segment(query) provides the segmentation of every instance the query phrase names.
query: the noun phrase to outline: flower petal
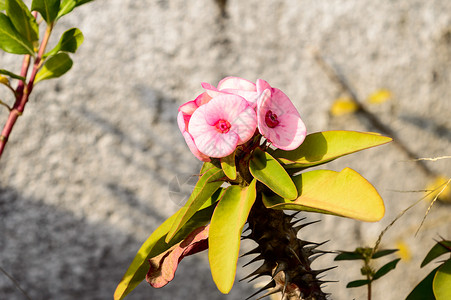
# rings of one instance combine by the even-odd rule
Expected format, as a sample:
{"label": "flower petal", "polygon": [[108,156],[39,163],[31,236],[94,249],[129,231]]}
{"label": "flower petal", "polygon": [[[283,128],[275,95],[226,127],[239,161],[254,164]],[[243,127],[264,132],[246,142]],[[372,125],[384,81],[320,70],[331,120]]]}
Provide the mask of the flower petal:
{"label": "flower petal", "polygon": [[272,90],[271,89],[271,85],[270,87],[269,83],[264,80],[260,79],[257,79],[256,84],[257,91],[259,94],[265,90],[268,89]]}
{"label": "flower petal", "polygon": [[259,118],[259,129],[262,134],[276,147],[285,150],[291,150],[295,149],[301,145],[305,138],[306,134],[306,128],[303,122],[299,116],[291,114],[285,114],[281,117],[277,119],[281,122],[274,128],[269,128],[265,123],[264,118],[261,122],[261,118]]}
{"label": "flower petal", "polygon": [[185,132],[182,133],[185,140],[190,150],[198,159],[202,161],[207,162],[211,161],[209,157],[206,155],[200,152],[195,143],[192,136],[191,137],[190,133],[185,131]]}
{"label": "flower petal", "polygon": [[220,91],[223,92],[225,92],[231,94],[237,95],[242,97],[247,101],[248,101],[250,105],[255,107],[255,106],[257,102],[258,95],[256,91],[237,90],[235,89],[224,89]]}
{"label": "flower petal", "polygon": [[183,112],[183,113],[188,115],[192,115],[195,110],[200,106],[196,104],[195,100],[193,101],[189,101],[183,104],[179,107],[179,112]]}
{"label": "flower petal", "polygon": [[256,85],[252,82],[243,78],[230,76],[223,79],[218,83],[218,90],[230,89],[241,90],[252,91],[256,91]]}
{"label": "flower petal", "polygon": [[214,129],[202,135],[195,137],[195,142],[201,152],[211,157],[219,158],[225,157],[231,154],[236,148],[239,137],[235,132],[231,131],[227,133],[219,133]]}
{"label": "flower petal", "polygon": [[257,125],[257,119],[255,110],[249,106],[243,111],[233,120],[230,122],[231,126],[230,130],[234,132],[239,136],[238,145],[242,144],[246,142],[254,135]]}
{"label": "flower petal", "polygon": [[205,119],[207,123],[211,125],[215,125],[217,121],[222,120],[226,120],[232,123],[232,121],[236,119],[239,114],[249,106],[248,102],[243,98],[237,95],[228,94],[224,94],[213,98],[209,103],[205,105]]}

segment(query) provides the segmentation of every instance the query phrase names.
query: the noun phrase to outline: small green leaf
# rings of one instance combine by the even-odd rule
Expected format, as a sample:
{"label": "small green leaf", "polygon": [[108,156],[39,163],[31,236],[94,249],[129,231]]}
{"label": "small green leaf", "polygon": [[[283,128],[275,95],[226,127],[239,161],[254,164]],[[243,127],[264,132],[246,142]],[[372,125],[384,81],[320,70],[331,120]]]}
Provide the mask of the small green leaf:
{"label": "small green leaf", "polygon": [[60,51],[67,52],[75,53],[79,46],[83,43],[84,37],[81,31],[77,28],[73,28],[68,30],[61,36],[60,40],[56,46],[50,51],[44,55],[44,57],[48,57],[49,56],[54,55]]}
{"label": "small green leaf", "polygon": [[209,259],[212,276],[214,281],[221,292],[225,294],[229,293],[233,285],[235,277],[241,237],[242,230],[246,221],[252,206],[256,198],[256,181],[254,178],[250,185],[244,188],[236,185],[228,187],[223,197],[219,202],[214,212],[211,220],[209,236]]}
{"label": "small green leaf", "polygon": [[447,300],[451,299],[451,259],[448,259],[445,263],[441,265],[435,275],[433,282],[433,291],[435,296],[437,300]]}
{"label": "small green leaf", "polygon": [[225,175],[223,171],[212,164],[208,162],[209,170],[202,174],[197,183],[192,193],[184,206],[180,210],[180,212],[174,222],[166,238],[166,242],[170,241],[181,227],[191,218],[194,214],[215,192],[224,182],[222,179]]}
{"label": "small green leaf", "polygon": [[366,133],[351,131],[326,131],[307,135],[303,143],[297,149],[290,151],[286,151],[278,149],[272,155],[285,164],[287,168],[305,169],[306,168],[323,164],[329,162],[342,156],[390,142],[393,139],[374,133]]}
{"label": "small green leaf", "polygon": [[382,250],[375,252],[372,256],[373,259],[376,259],[393,253],[399,251],[399,249],[385,249],[387,250]]}
{"label": "small green leaf", "polygon": [[233,152],[233,153],[226,157],[220,158],[221,165],[222,169],[227,177],[232,180],[235,180],[237,176],[236,170],[235,159],[235,152]]}
{"label": "small green leaf", "polygon": [[377,191],[368,181],[355,171],[349,168],[345,168],[341,172],[337,172],[328,170],[317,170],[306,172],[294,177],[293,180],[299,192],[298,198],[293,201],[287,201],[275,195],[271,196],[263,194],[263,203],[267,208],[287,210],[309,211],[336,215],[351,218],[362,221],[373,222],[380,220],[384,215],[385,210],[383,201]]}
{"label": "small green leaf", "polygon": [[26,80],[25,78],[21,76],[6,70],[2,69],[0,69],[0,74],[6,75],[12,78],[24,81]]}
{"label": "small green leaf", "polygon": [[32,43],[22,37],[22,35],[16,30],[9,17],[4,14],[5,13],[0,13],[0,48],[9,53],[18,54],[27,54],[34,55],[34,52]]}
{"label": "small green leaf", "polygon": [[373,280],[376,280],[383,276],[392,270],[396,268],[397,263],[402,259],[400,258],[398,258],[388,263],[383,266],[377,271],[376,272],[373,278]]}
{"label": "small green leaf", "polygon": [[0,0],[0,11],[4,11],[6,8],[5,0]]}
{"label": "small green leaf", "polygon": [[254,150],[253,155],[249,162],[249,169],[252,175],[258,180],[264,184],[277,194],[288,200],[294,200],[298,195],[298,191],[291,178],[283,167],[279,163],[279,162],[268,153],[258,148]]}
{"label": "small green leaf", "polygon": [[180,210],[170,217],[151,234],[138,251],[131,264],[118,285],[114,294],[114,299],[118,300],[122,299],[144,280],[150,266],[149,267],[148,259],[159,255],[181,241],[196,228],[207,224],[210,220],[215,207],[215,204],[219,198],[221,193],[218,191],[210,200],[208,205],[204,205],[179,231],[171,241],[170,243],[165,243],[165,238]]}
{"label": "small green leaf", "polygon": [[92,0],[62,0],[61,3],[59,11],[57,17],[58,19],[63,16],[71,12],[74,8],[82,5],[89,2],[94,1]]}
{"label": "small green leaf", "polygon": [[31,7],[31,10],[39,12],[47,24],[51,24],[55,20],[60,8],[60,0],[33,0]]}
{"label": "small green leaf", "polygon": [[334,258],[335,261],[344,260],[364,260],[364,258],[362,254],[361,253],[342,251],[339,252],[341,253]]}
{"label": "small green leaf", "polygon": [[27,7],[22,0],[6,0],[6,12],[10,19],[12,23],[17,30],[25,39],[31,43],[38,41],[39,37],[39,33],[38,26],[35,19]]}
{"label": "small green leaf", "polygon": [[35,80],[35,84],[42,80],[46,80],[59,77],[66,73],[71,68],[73,63],[68,54],[66,53],[59,53],[49,58],[47,61],[46,61],[41,69],[37,74]]}
{"label": "small green leaf", "polygon": [[449,248],[451,247],[451,241],[447,241],[445,240],[439,242],[432,247],[421,264],[421,267],[423,267],[436,258],[446,253],[450,252]]}
{"label": "small green leaf", "polygon": [[411,292],[407,297],[406,300],[436,300],[436,299],[433,292],[433,283],[434,277],[439,267],[437,267],[426,276]]}
{"label": "small green leaf", "polygon": [[366,285],[370,283],[370,280],[354,280],[356,281],[352,281],[347,284],[346,288],[353,288],[362,286]]}

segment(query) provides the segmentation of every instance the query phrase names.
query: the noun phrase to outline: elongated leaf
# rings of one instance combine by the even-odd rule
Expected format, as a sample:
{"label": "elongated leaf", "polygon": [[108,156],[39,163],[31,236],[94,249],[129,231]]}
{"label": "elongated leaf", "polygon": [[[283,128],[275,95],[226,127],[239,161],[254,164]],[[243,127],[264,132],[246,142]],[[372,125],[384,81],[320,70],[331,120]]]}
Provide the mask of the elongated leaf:
{"label": "elongated leaf", "polygon": [[422,263],[421,262],[421,267],[423,267],[436,258],[446,253],[448,253],[451,251],[447,248],[451,248],[451,241],[441,241],[441,242],[434,245],[428,253]]}
{"label": "elongated leaf", "polygon": [[17,30],[25,39],[31,43],[38,41],[39,37],[39,33],[38,26],[35,19],[27,7],[22,0],[6,0],[6,12],[10,19],[12,23]]}
{"label": "elongated leaf", "polygon": [[344,260],[364,260],[364,258],[362,254],[361,253],[342,251],[339,252],[341,253],[334,258],[335,261]]}
{"label": "elongated leaf", "polygon": [[4,11],[6,8],[5,0],[0,0],[0,11]]}
{"label": "elongated leaf", "polygon": [[206,224],[210,221],[216,203],[220,196],[221,191],[217,191],[201,208],[178,232],[169,244],[165,242],[165,238],[178,214],[180,210],[169,218],[153,232],[143,244],[136,255],[131,264],[118,285],[114,294],[114,299],[118,300],[122,299],[144,280],[150,267],[148,259],[159,255],[181,241],[190,233],[195,229]]}
{"label": "elongated leaf", "polygon": [[296,149],[291,151],[277,150],[272,155],[285,164],[287,168],[297,168],[302,169],[326,163],[342,156],[390,142],[393,139],[374,133],[367,133],[351,131],[328,131],[324,132],[320,132],[307,135],[303,143]]}
{"label": "elongated leaf", "polygon": [[15,54],[28,54],[33,55],[34,53],[33,47],[31,42],[22,37],[22,35],[16,30],[11,21],[10,18],[3,13],[0,13],[0,48],[7,52]]}
{"label": "elongated leaf", "polygon": [[349,168],[345,168],[341,172],[337,172],[328,170],[317,170],[306,172],[294,177],[293,180],[299,192],[298,198],[294,201],[289,201],[277,196],[273,196],[263,195],[263,201],[266,207],[276,209],[281,209],[316,212],[336,215],[369,222],[374,222],[379,220],[383,217],[385,210],[383,201],[377,191],[368,181],[355,171]]}
{"label": "elongated leaf", "polygon": [[433,291],[433,280],[436,273],[439,268],[440,267],[437,267],[426,276],[411,292],[407,297],[406,300],[435,300],[435,297]]}
{"label": "elongated leaf", "polygon": [[214,281],[221,292],[225,294],[229,293],[233,285],[235,277],[242,230],[246,221],[252,206],[256,198],[256,180],[254,179],[248,187],[244,188],[235,185],[228,187],[223,197],[219,202],[214,212],[211,220],[209,238],[209,259],[212,276]]}
{"label": "elongated leaf", "polygon": [[258,180],[264,184],[277,194],[282,197],[288,200],[294,200],[298,196],[298,192],[291,178],[283,167],[279,163],[279,162],[268,153],[263,151],[259,148],[256,148],[249,163],[249,169],[252,175]]}
{"label": "elongated leaf", "polygon": [[61,36],[60,40],[56,46],[50,51],[43,56],[46,57],[57,54],[59,51],[75,53],[79,46],[83,43],[84,37],[81,31],[77,28],[73,28],[68,30]]}
{"label": "elongated leaf", "polygon": [[387,274],[387,273],[396,268],[397,263],[402,259],[400,258],[398,258],[388,263],[383,266],[377,271],[376,272],[373,278],[373,280],[376,280]]}
{"label": "elongated leaf", "polygon": [[433,282],[433,291],[435,296],[437,300],[447,300],[451,299],[451,259],[448,259],[444,264],[440,266],[440,267],[436,273]]}
{"label": "elongated leaf", "polygon": [[33,0],[31,8],[32,11],[38,11],[46,22],[48,23],[46,24],[51,24],[55,20],[60,8],[60,0]]}
{"label": "elongated leaf", "polygon": [[220,160],[222,169],[227,177],[232,180],[235,180],[237,176],[236,170],[235,159],[235,152],[233,152],[233,153],[226,157],[221,158]]}
{"label": "elongated leaf", "polygon": [[378,251],[373,254],[372,258],[375,259],[391,254],[395,252],[399,251],[399,249],[385,249],[387,250],[382,250]]}
{"label": "elongated leaf", "polygon": [[0,74],[6,75],[12,78],[20,80],[25,81],[25,78],[21,76],[6,70],[2,69],[0,69]]}
{"label": "elongated leaf", "polygon": [[224,181],[221,180],[225,175],[223,171],[212,164],[209,164],[211,168],[202,175],[196,185],[186,204],[180,210],[166,238],[166,242],[170,241],[181,227],[191,218],[194,214],[215,192],[222,184]]}
{"label": "elongated leaf", "polygon": [[89,2],[94,1],[92,0],[62,0],[61,3],[59,11],[57,17],[58,19],[63,16],[71,12],[74,8],[82,5]]}
{"label": "elongated leaf", "polygon": [[73,63],[68,54],[66,53],[59,53],[49,58],[47,61],[46,61],[41,69],[37,74],[35,79],[35,83],[38,83],[39,81],[46,80],[59,77],[66,73],[71,68]]}
{"label": "elongated leaf", "polygon": [[362,286],[366,285],[371,281],[369,280],[354,280],[356,281],[352,281],[347,284],[346,288],[353,288]]}

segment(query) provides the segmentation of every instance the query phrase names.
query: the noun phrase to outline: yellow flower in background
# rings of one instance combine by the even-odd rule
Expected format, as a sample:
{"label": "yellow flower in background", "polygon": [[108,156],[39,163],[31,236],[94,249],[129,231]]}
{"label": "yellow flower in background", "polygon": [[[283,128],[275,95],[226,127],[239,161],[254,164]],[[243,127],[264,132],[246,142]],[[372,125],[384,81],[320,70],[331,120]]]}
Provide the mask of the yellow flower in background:
{"label": "yellow flower in background", "polygon": [[0,84],[3,84],[8,85],[9,83],[9,81],[7,77],[0,75]]}
{"label": "yellow flower in background", "polygon": [[401,239],[396,242],[396,248],[400,249],[399,250],[397,253],[398,256],[403,260],[407,262],[411,260],[412,257],[409,245],[403,240],[402,241]]}
{"label": "yellow flower in background", "polygon": [[[430,201],[434,200],[436,196],[438,201],[447,202],[451,202],[451,189],[450,184],[451,186],[450,178],[447,178],[443,176],[438,176],[426,187],[427,193],[430,193],[426,199]],[[433,191],[432,193],[430,192]]]}
{"label": "yellow flower in background", "polygon": [[359,105],[351,98],[347,97],[343,97],[336,99],[333,103],[330,109],[330,111],[331,115],[336,116],[340,116],[354,113],[355,112],[359,109]]}
{"label": "yellow flower in background", "polygon": [[392,94],[389,90],[383,89],[379,90],[378,90],[369,95],[368,99],[367,97],[367,102],[371,104],[380,104],[385,102],[391,100],[392,96]]}

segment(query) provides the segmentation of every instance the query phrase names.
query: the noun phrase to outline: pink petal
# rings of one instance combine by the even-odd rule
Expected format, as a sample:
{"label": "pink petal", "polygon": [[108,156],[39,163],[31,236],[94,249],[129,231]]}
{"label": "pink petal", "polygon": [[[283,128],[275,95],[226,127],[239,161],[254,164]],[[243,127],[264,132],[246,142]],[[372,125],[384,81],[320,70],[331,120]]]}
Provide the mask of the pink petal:
{"label": "pink petal", "polygon": [[203,226],[196,229],[192,232],[181,242],[175,245],[166,251],[155,257],[149,259],[150,268],[146,276],[146,281],[155,288],[161,288],[174,279],[175,273],[180,262],[184,257],[206,250],[208,247],[208,242],[209,226]]}
{"label": "pink petal", "polygon": [[208,95],[209,94],[205,92],[201,94],[194,100],[195,103],[198,107],[207,103],[212,99],[212,97]]}
{"label": "pink petal", "polygon": [[177,116],[177,120],[178,126],[183,135],[186,130],[188,125],[188,121],[190,120],[186,120],[184,113],[181,111],[180,110]]}
{"label": "pink petal", "polygon": [[220,91],[236,95],[243,97],[246,101],[248,101],[251,106],[255,106],[257,102],[258,95],[256,91],[237,90],[235,89],[224,89]]}
{"label": "pink petal", "polygon": [[277,114],[278,116],[282,116],[284,114],[291,114],[296,115],[300,117],[299,113],[296,108],[288,97],[287,95],[286,95],[280,90],[276,88],[273,88],[272,93],[271,99],[272,104],[270,104],[271,110]]}
{"label": "pink petal", "polygon": [[230,130],[234,132],[239,136],[238,145],[242,144],[248,141],[254,134],[256,129],[257,123],[257,119],[255,110],[249,106],[243,111],[231,122],[231,126]]}
{"label": "pink petal", "polygon": [[183,104],[179,107],[179,112],[182,112],[188,115],[192,115],[195,110],[200,106],[198,105],[197,105],[195,101],[190,101]]}
{"label": "pink petal", "polygon": [[190,133],[185,131],[185,132],[182,133],[185,140],[190,150],[198,159],[202,161],[207,162],[211,161],[209,157],[201,152],[200,152],[195,143]]}
{"label": "pink petal", "polygon": [[215,125],[217,121],[222,120],[226,120],[230,122],[230,125],[236,119],[239,114],[249,106],[248,102],[243,98],[236,95],[232,95],[225,94],[213,98],[209,103],[205,105],[205,118],[208,124]]}
{"label": "pink petal", "polygon": [[268,89],[272,90],[271,89],[271,85],[270,87],[269,83],[264,80],[260,79],[257,79],[256,85],[257,91],[259,94],[265,90]]}
{"label": "pink petal", "polygon": [[208,95],[212,98],[222,94],[217,88],[210,84],[206,83],[201,83],[201,85],[205,90]]}
{"label": "pink petal", "polygon": [[278,118],[280,123],[274,128],[269,128],[266,124],[264,118],[258,117],[258,124],[260,132],[276,147],[285,150],[291,150],[295,149],[301,145],[305,138],[306,134],[306,128],[303,122],[299,116],[291,114],[284,114],[283,117]]}
{"label": "pink petal", "polygon": [[210,157],[221,158],[230,155],[236,148],[239,138],[239,137],[235,132],[231,131],[224,133],[220,133],[213,129],[213,130],[198,136],[194,138],[196,144],[200,151],[206,155]]}
{"label": "pink petal", "polygon": [[252,91],[256,91],[256,85],[252,82],[242,78],[229,76],[223,79],[218,83],[218,90],[230,89],[241,90]]}

